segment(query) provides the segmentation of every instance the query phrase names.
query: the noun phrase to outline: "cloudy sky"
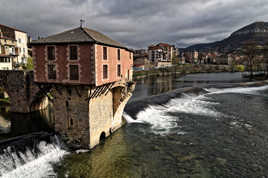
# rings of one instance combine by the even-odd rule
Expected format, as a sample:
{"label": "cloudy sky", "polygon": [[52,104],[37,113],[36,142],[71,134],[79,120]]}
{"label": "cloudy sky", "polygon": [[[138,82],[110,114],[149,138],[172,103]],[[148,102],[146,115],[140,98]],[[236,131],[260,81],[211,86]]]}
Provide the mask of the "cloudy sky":
{"label": "cloudy sky", "polygon": [[79,26],[79,20],[83,17],[86,21],[86,26],[90,28],[95,29],[128,46],[134,48],[143,48],[151,44],[159,42],[167,42],[172,43],[179,47],[185,47],[193,44],[210,42],[222,39],[230,35],[230,33],[244,26],[256,21],[268,21],[268,0],[1,0],[0,13],[0,23],[16,27],[27,32],[35,39],[38,35],[43,37]]}

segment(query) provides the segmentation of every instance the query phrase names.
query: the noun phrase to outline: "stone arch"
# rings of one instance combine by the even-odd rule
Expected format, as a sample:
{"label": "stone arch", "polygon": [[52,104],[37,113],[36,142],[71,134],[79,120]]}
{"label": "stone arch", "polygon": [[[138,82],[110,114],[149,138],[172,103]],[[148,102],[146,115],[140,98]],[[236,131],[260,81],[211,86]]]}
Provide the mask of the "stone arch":
{"label": "stone arch", "polygon": [[119,86],[117,87],[116,87],[112,89],[113,101],[113,115],[115,115],[118,109],[124,98],[125,91],[124,93],[125,87]]}
{"label": "stone arch", "polygon": [[[50,92],[51,90],[51,86],[47,85],[43,86],[40,86],[39,84],[38,89],[31,98],[29,102],[30,104],[30,110],[32,111],[45,109],[48,105],[49,104],[49,100],[51,100],[51,92]],[[50,96],[49,94],[50,93]]]}
{"label": "stone arch", "polygon": [[104,142],[106,138],[106,136],[105,132],[102,132],[100,135],[100,142]]}

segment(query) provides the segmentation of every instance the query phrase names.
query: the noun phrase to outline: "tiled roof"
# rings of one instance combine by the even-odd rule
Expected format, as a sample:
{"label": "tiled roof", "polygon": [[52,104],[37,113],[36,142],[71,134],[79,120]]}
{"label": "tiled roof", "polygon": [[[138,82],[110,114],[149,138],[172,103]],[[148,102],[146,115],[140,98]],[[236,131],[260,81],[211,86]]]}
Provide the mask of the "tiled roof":
{"label": "tiled roof", "polygon": [[37,40],[32,41],[32,44],[48,44],[67,43],[77,43],[88,42],[99,43],[107,45],[109,45],[122,48],[126,48],[118,42],[115,41],[103,34],[91,29],[79,27],[71,30],[66,31],[61,33]]}
{"label": "tiled roof", "polygon": [[158,44],[157,45],[157,46],[170,47],[172,46],[166,43],[160,43]]}

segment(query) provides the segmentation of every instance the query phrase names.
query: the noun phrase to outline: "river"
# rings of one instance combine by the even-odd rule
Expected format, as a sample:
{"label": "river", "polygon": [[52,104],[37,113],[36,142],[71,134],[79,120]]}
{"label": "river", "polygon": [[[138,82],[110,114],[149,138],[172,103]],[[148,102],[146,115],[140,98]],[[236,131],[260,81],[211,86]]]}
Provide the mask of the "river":
{"label": "river", "polygon": [[[98,146],[93,151],[81,150],[72,153],[64,148],[64,144],[53,134],[46,135],[42,132],[51,133],[49,127],[51,112],[46,111],[29,115],[16,115],[2,111],[0,119],[0,140],[2,140],[0,147],[0,177],[51,177],[55,175],[59,177],[108,178],[125,178],[129,177],[138,178],[171,178],[176,177],[187,178],[234,177],[249,178],[268,177],[268,85],[242,86],[237,84],[249,82],[242,78],[240,73],[221,73],[211,74],[196,74],[178,78],[174,76],[146,79],[138,81],[135,91],[125,110],[124,116],[128,123],[105,141],[105,143]],[[25,137],[7,141],[2,141],[9,138],[42,131],[33,137]]]}

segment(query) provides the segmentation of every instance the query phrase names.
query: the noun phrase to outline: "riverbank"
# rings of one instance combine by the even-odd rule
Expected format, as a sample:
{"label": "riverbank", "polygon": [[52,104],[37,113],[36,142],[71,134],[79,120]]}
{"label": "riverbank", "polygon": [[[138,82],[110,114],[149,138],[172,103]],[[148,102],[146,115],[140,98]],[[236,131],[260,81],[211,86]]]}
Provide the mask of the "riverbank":
{"label": "riverbank", "polygon": [[146,71],[135,71],[133,74],[133,78],[134,80],[138,80],[144,78],[155,76],[164,76],[175,75],[179,77],[187,74],[206,73],[211,73],[230,72],[244,72],[244,66],[240,65],[236,66],[222,65],[216,65],[196,64],[187,64],[183,65],[179,65],[165,68],[154,69]]}

